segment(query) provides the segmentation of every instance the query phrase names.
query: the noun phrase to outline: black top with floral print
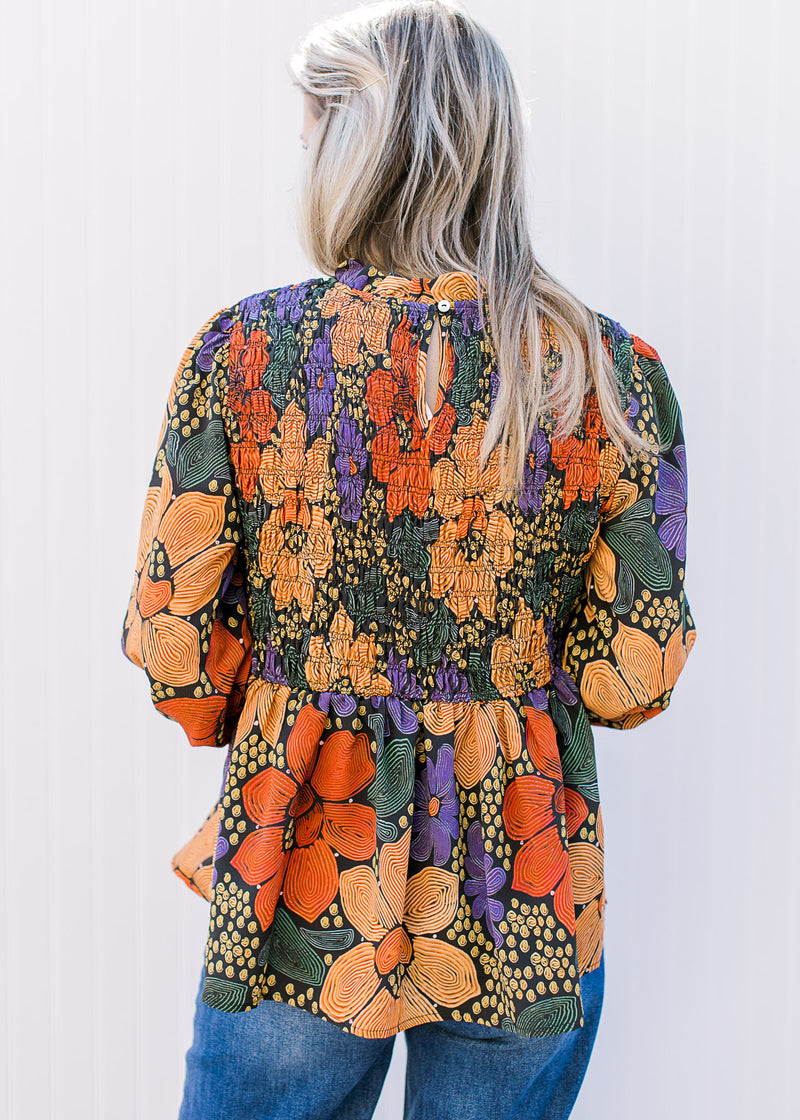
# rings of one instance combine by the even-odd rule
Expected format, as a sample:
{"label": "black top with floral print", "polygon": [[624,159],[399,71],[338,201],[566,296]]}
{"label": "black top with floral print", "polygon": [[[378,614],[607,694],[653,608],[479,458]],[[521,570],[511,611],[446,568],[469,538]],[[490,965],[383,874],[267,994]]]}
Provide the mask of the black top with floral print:
{"label": "black top with floral print", "polygon": [[[575,1030],[584,1022],[579,978],[601,961],[605,907],[602,822],[591,724],[630,729],[666,709],[696,631],[685,592],[687,473],[681,411],[657,351],[613,320],[596,312],[630,425],[665,444],[663,451],[625,463],[604,428],[593,387],[578,428],[564,438],[543,417],[530,444],[521,497],[502,491],[497,448],[482,471],[477,457],[499,384],[483,292],[465,271],[413,279],[386,274],[348,258],[334,274],[251,295],[209,319],[185,350],[170,391],[142,519],[135,578],[122,632],[123,651],[146,672],[156,709],[182,725],[191,744],[228,747],[220,797],[195,836],[172,858],[175,872],[211,903],[202,1000],[225,1011],[246,1011],[265,998],[287,1000],[357,1035],[381,1038],[418,1023],[448,1018],[488,1023],[529,1037]],[[443,357],[434,411],[425,407],[425,360],[436,324],[441,324]],[[541,332],[545,380],[558,376],[561,355],[547,319]]]}

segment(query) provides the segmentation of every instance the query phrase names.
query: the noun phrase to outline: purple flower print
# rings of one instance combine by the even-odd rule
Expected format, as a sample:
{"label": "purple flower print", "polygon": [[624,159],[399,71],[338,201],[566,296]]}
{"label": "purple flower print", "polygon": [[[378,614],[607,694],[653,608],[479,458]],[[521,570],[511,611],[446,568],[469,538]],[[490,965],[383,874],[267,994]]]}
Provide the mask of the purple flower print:
{"label": "purple flower print", "polygon": [[635,426],[635,419],[639,412],[639,403],[634,393],[632,393],[630,400],[629,411],[627,421],[628,427],[633,429]]}
{"label": "purple flower print", "polygon": [[[236,558],[230,560],[223,573],[221,580],[219,592],[219,600],[229,602],[237,602],[237,589],[234,585],[230,595],[228,594],[236,571]],[[238,601],[246,602],[246,596]]]}
{"label": "purple flower print", "polygon": [[677,462],[677,467],[663,459],[659,459],[658,485],[655,497],[655,509],[658,514],[665,515],[658,528],[658,535],[667,548],[674,551],[677,558],[684,562],[686,557],[687,513],[687,480],[685,447],[681,444],[674,447],[674,456]]}
{"label": "purple flower print", "polygon": [[406,312],[408,319],[408,325],[412,328],[417,328],[424,322],[429,312],[430,304],[416,301],[410,301],[406,303]]}
{"label": "purple flower print", "polygon": [[221,857],[227,853],[229,846],[227,841],[222,834],[222,830],[220,829],[217,840],[213,859],[214,865],[212,869],[212,887],[216,886],[218,875],[217,862]]}
{"label": "purple flower print", "polygon": [[263,679],[269,682],[284,684],[288,683],[279,654],[271,635],[267,634],[265,638],[263,657],[263,669],[258,655],[255,651],[252,656],[251,671],[255,676],[260,673]]}
{"label": "purple flower print", "polygon": [[306,377],[308,381],[308,432],[312,434],[326,425],[333,405],[333,392],[335,384],[330,337],[330,326],[326,324],[323,338],[315,339],[306,364]]}
{"label": "purple flower print", "polygon": [[578,700],[578,690],[574,680],[560,665],[553,665],[552,687],[560,700],[566,705],[572,705]]}
{"label": "purple flower print", "polygon": [[492,368],[490,375],[490,410],[494,406],[498,392],[499,392],[500,380],[499,372],[496,368]]}
{"label": "purple flower print", "polygon": [[472,299],[458,300],[454,300],[454,309],[461,319],[464,336],[468,336],[480,329],[480,303],[478,299]]}
{"label": "purple flower print", "polygon": [[366,269],[357,261],[353,258],[347,258],[347,260],[335,270],[335,277],[337,281],[354,289],[361,290],[365,287],[368,281],[368,274]]}
{"label": "purple flower print", "polygon": [[466,702],[471,701],[471,694],[467,678],[448,657],[445,653],[435,673],[435,684],[431,692],[430,699],[443,701]]}
{"label": "purple flower print", "polygon": [[[528,454],[525,460],[523,487],[519,501],[520,507],[524,513],[537,513],[541,510],[543,498],[543,490],[547,476],[546,465],[550,448],[546,434],[541,428],[537,428],[532,439]],[[530,458],[532,452],[535,466],[531,467]]]}
{"label": "purple flower print", "polygon": [[407,698],[421,699],[424,693],[415,675],[409,670],[407,657],[398,657],[395,648],[391,648],[388,655],[386,674],[392,683],[392,695],[401,695]]}
{"label": "purple flower print", "polygon": [[224,317],[219,320],[221,330],[208,330],[203,336],[203,342],[198,352],[197,361],[198,368],[204,372],[209,372],[213,369],[214,358],[216,353],[228,337],[233,320],[229,317]]}
{"label": "purple flower print", "polygon": [[527,697],[531,705],[535,710],[542,711],[547,710],[549,702],[549,684],[548,687],[541,687],[532,689],[527,693]]}
{"label": "purple flower print", "polygon": [[465,881],[465,893],[474,900],[470,904],[474,918],[479,919],[485,912],[487,925],[494,941],[495,947],[499,947],[503,940],[502,935],[495,925],[502,919],[504,912],[502,902],[492,896],[497,894],[505,884],[506,874],[501,868],[493,865],[491,855],[485,851],[481,821],[474,821],[469,828],[467,835],[468,854],[465,859],[465,865],[470,878]]}
{"label": "purple flower print", "polygon": [[267,291],[263,291],[249,296],[241,301],[241,308],[244,319],[249,320],[257,319],[262,311]]}
{"label": "purple flower print", "polygon": [[348,717],[353,715],[356,711],[358,706],[358,702],[355,696],[342,693],[332,692],[326,694],[326,705],[321,704],[321,709],[328,713],[330,704],[334,709],[334,713],[340,717]]}
{"label": "purple flower print", "polygon": [[362,474],[367,462],[368,454],[365,448],[363,435],[355,421],[344,408],[340,414],[338,428],[335,439],[336,443],[335,465],[337,478],[336,487],[341,500],[341,515],[344,521],[356,522],[360,519],[362,511],[362,501],[365,482]]}
{"label": "purple flower print", "polygon": [[454,767],[454,750],[452,744],[444,744],[439,749],[436,761],[429,757],[421,778],[414,780],[414,811],[412,819],[412,830],[413,838],[410,851],[413,859],[426,860],[433,850],[434,865],[441,866],[447,862],[452,850],[452,842],[459,835],[458,816],[458,805]]}
{"label": "purple flower print", "polygon": [[419,731],[419,723],[416,710],[404,701],[408,699],[421,699],[424,693],[415,675],[409,670],[407,658],[399,658],[393,648],[389,651],[386,674],[392,684],[392,693],[386,697],[386,707],[393,722],[401,733],[408,734]]}
{"label": "purple flower print", "polygon": [[292,286],[280,289],[276,294],[274,304],[275,312],[279,319],[296,323],[301,319],[303,312],[303,303],[312,284],[307,281]]}

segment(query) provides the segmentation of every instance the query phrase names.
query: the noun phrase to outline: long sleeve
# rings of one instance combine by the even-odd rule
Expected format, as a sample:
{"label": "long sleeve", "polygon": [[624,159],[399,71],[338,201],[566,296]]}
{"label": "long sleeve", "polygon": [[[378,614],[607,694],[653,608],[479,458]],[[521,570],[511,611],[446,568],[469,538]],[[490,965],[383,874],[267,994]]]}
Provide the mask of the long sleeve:
{"label": "long sleeve", "polygon": [[244,688],[250,669],[252,642],[247,615],[242,529],[230,453],[223,421],[220,377],[224,377],[230,316],[227,308],[208,319],[185,350],[173,380],[161,426],[151,480],[144,503],[134,581],[121,635],[122,651],[129,660],[144,670],[150,683],[151,699],[159,713],[181,724],[192,746],[224,746],[230,741],[243,704]]}
{"label": "long sleeve", "polygon": [[619,729],[629,729],[665,710],[694,642],[696,632],[685,588],[687,517],[687,468],[682,416],[678,401],[657,351],[634,335],[623,334],[614,353],[630,373],[629,424],[667,445],[660,454],[632,459],[627,466],[619,455],[620,473],[601,502],[599,522],[584,571],[584,585],[569,617],[562,666],[576,682],[591,723]]}

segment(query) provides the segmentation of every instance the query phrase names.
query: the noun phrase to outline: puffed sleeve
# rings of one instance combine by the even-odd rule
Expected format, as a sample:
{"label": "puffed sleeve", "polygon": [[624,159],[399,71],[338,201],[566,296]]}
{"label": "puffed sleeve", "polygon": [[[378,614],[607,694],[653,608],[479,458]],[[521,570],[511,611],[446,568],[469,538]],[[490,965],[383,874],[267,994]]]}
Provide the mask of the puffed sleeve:
{"label": "puffed sleeve", "polygon": [[665,445],[661,453],[632,459],[627,466],[618,454],[619,473],[601,500],[599,525],[591,542],[582,590],[570,614],[562,666],[577,683],[590,723],[620,729],[631,728],[667,709],[676,681],[693,646],[696,632],[685,588],[687,521],[687,463],[681,409],[657,351],[638,337],[623,332],[614,347],[615,361],[626,367],[622,383],[628,382],[628,425]]}
{"label": "puffed sleeve", "polygon": [[131,662],[143,669],[149,681],[152,703],[162,715],[181,724],[192,746],[224,746],[230,742],[243,701],[252,648],[246,605],[243,536],[231,457],[222,415],[225,368],[231,319],[227,308],[208,319],[186,348],[174,376],[164,413],[150,484],[145,497],[133,585],[121,635],[122,651]]}

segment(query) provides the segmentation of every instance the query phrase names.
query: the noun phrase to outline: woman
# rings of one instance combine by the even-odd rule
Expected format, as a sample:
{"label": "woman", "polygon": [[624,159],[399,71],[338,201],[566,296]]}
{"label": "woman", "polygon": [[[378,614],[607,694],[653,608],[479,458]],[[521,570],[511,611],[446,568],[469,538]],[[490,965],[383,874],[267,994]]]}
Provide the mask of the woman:
{"label": "woman", "polygon": [[685,592],[686,464],[680,408],[656,349],[569,293],[534,257],[526,218],[522,105],[507,63],[493,39],[458,6],[426,0],[403,0],[342,15],[313,29],[292,62],[305,111],[306,177],[300,193],[299,226],[305,247],[324,275],[249,296],[212,316],[187,347],[170,391],[142,523],[136,576],[122,635],[124,653],[147,672],[156,709],[182,725],[192,745],[228,746],[220,799],[195,837],[173,859],[174,870],[212,905],[181,1114],[182,1120],[371,1117],[400,1030],[408,1045],[406,1118],[568,1117],[597,1034],[604,984],[603,832],[591,724],[630,729],[666,709],[696,633]]}

